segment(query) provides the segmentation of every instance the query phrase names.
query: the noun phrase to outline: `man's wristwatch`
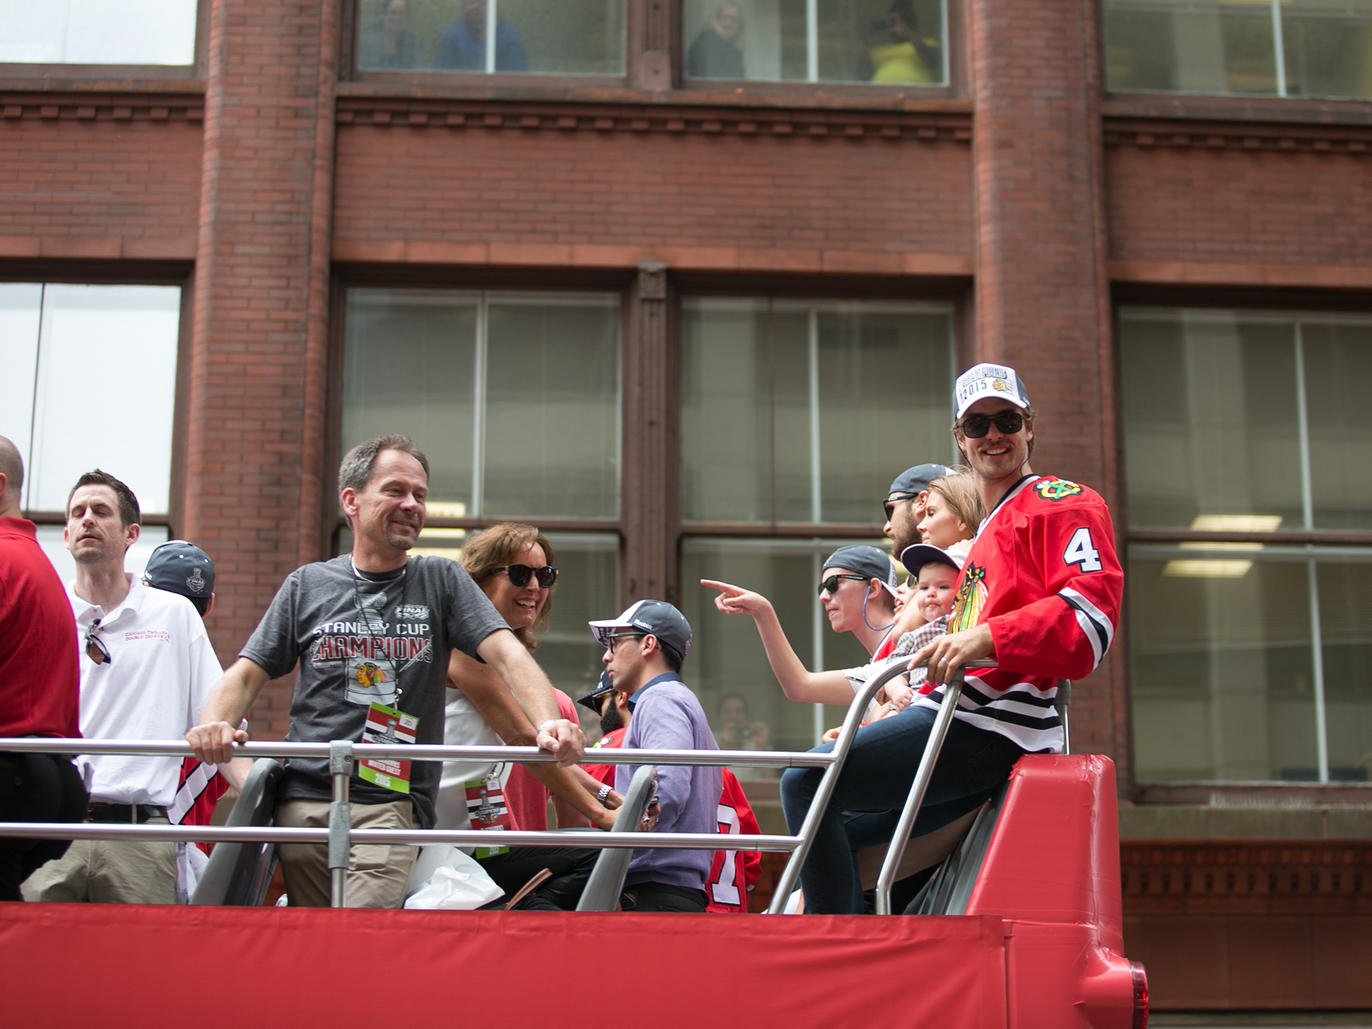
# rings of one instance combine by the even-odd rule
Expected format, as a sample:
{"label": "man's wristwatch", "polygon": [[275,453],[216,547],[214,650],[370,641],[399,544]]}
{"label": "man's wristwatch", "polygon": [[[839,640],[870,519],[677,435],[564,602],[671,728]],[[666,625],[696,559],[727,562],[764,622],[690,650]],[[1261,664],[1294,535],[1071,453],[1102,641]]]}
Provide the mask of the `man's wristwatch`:
{"label": "man's wristwatch", "polygon": [[603,804],[612,790],[612,787],[608,784],[602,784],[596,795],[597,801]]}

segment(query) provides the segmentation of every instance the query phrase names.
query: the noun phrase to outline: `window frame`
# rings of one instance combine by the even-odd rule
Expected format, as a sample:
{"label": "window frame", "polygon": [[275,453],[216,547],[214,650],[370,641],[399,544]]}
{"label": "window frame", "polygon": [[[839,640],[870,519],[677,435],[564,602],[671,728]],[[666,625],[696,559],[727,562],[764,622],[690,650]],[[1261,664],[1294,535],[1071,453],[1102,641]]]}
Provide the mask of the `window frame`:
{"label": "window frame", "polygon": [[340,95],[424,94],[460,99],[547,99],[603,103],[608,99],[637,100],[645,90],[670,102],[730,106],[757,104],[780,107],[812,103],[822,96],[828,105],[835,100],[851,108],[904,109],[914,102],[959,99],[968,97],[965,16],[960,3],[945,2],[945,47],[948,81],[943,84],[874,85],[866,83],[685,79],[682,1],[624,0],[626,37],[623,76],[552,74],[367,70],[356,68],[359,0],[340,0]]}
{"label": "window frame", "polygon": [[[1110,0],[1101,0],[1096,9],[1099,16],[1098,46],[1101,92],[1107,103],[1117,100],[1129,101],[1121,113],[1145,115],[1152,113],[1190,113],[1194,104],[1199,117],[1215,116],[1227,119],[1252,119],[1261,114],[1252,105],[1278,105],[1273,110],[1272,118],[1304,117],[1308,108],[1313,119],[1315,111],[1366,103],[1372,96],[1352,97],[1325,97],[1302,94],[1290,95],[1286,90],[1286,68],[1283,27],[1279,15],[1275,22],[1270,22],[1274,61],[1274,74],[1278,91],[1274,93],[1228,93],[1136,88],[1116,89],[1110,83],[1106,24]],[[1351,123],[1365,125],[1365,115],[1355,110],[1349,112]],[[1211,104],[1221,104],[1218,115],[1205,114]]]}
{"label": "window frame", "polygon": [[[174,286],[180,290],[176,348],[177,358],[169,455],[168,510],[164,512],[141,512],[141,526],[158,530],[159,541],[164,530],[166,539],[178,538],[178,526],[185,525],[186,475],[187,398],[191,379],[190,367],[193,296],[192,270],[182,263],[150,262],[139,268],[105,263],[20,262],[0,260],[0,282],[45,285],[121,286]],[[20,516],[34,522],[41,534],[44,529],[62,530],[66,523],[66,510],[21,507]],[[29,456],[25,453],[26,470]]]}
{"label": "window frame", "polygon": [[[1267,556],[1274,562],[1298,563],[1313,571],[1314,564],[1337,558],[1340,549],[1353,548],[1372,555],[1372,530],[1295,528],[1279,531],[1211,531],[1180,527],[1134,527],[1128,509],[1128,472],[1123,443],[1127,429],[1122,401],[1116,411],[1119,445],[1119,479],[1122,516],[1117,524],[1127,567],[1135,547],[1147,552],[1185,545],[1188,550],[1214,544],[1213,556],[1235,557],[1224,548],[1243,543],[1273,548]],[[1160,295],[1152,289],[1116,289],[1112,317],[1116,356],[1122,343],[1121,317],[1126,311],[1193,312],[1288,320],[1295,326],[1302,321],[1326,322],[1345,320],[1372,325],[1372,312],[1355,300],[1340,303],[1328,297],[1295,292],[1257,295],[1243,290],[1212,291],[1196,296]],[[1366,804],[1372,784],[1325,779],[1321,781],[1223,780],[1150,780],[1131,767],[1132,795],[1137,804],[1223,806],[1227,803],[1289,805],[1296,798],[1312,798],[1311,805],[1349,801]],[[1134,753],[1133,733],[1135,728],[1132,654],[1127,652],[1124,663],[1128,714],[1130,752]],[[1327,776],[1329,757],[1325,725],[1313,726],[1323,750],[1316,755],[1317,768]],[[1125,384],[1118,382],[1115,396],[1123,398]],[[1312,649],[1320,646],[1318,630],[1311,638]],[[1249,552],[1250,557],[1260,561],[1262,551]],[[1195,556],[1207,557],[1205,550],[1194,549]],[[1317,717],[1323,717],[1323,706],[1315,708]]]}
{"label": "window frame", "polygon": [[97,84],[103,88],[113,81],[143,83],[199,82],[205,77],[208,61],[209,22],[212,8],[211,0],[196,0],[196,26],[192,63],[187,65],[127,64],[96,64],[0,62],[0,87],[28,89],[38,88],[48,91],[88,88]]}
{"label": "window frame", "polygon": [[[391,289],[478,292],[483,293],[596,293],[616,295],[619,305],[620,359],[620,465],[619,510],[609,517],[536,517],[535,522],[546,531],[564,533],[614,534],[622,553],[626,501],[623,478],[626,405],[624,370],[625,354],[628,343],[630,297],[622,276],[571,272],[556,278],[532,270],[508,275],[488,269],[438,270],[416,274],[412,267],[399,272],[380,269],[336,269],[331,290],[331,336],[328,369],[328,411],[333,413],[324,428],[324,467],[322,473],[326,502],[322,505],[319,540],[322,554],[338,554],[340,534],[350,527],[338,504],[336,483],[338,464],[342,456],[342,421],[347,302],[348,292],[357,289]],[[426,516],[425,528],[480,530],[505,520],[526,521],[522,516],[485,513],[476,516]],[[426,441],[415,441],[423,450]]]}

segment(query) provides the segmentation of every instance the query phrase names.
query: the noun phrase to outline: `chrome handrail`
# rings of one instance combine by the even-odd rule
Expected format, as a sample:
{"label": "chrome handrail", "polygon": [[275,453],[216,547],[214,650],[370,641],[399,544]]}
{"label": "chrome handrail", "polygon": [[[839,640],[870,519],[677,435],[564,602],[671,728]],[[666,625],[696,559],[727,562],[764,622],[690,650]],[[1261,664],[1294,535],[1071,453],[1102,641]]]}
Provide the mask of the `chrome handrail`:
{"label": "chrome handrail", "polygon": [[[380,744],[339,741],[324,743],[254,741],[234,745],[234,755],[256,758],[302,757],[329,758],[333,791],[329,827],[124,825],[115,823],[0,822],[0,837],[116,839],[122,836],[175,841],[307,843],[328,845],[334,907],[345,903],[347,856],[353,841],[381,844],[449,843],[474,846],[490,842],[487,830],[352,828],[348,818],[348,789],[355,759],[468,760],[552,763],[556,758],[537,747]],[[793,889],[839,775],[871,700],[887,681],[908,670],[908,658],[893,658],[856,693],[831,751],[709,751],[619,748],[594,751],[599,764],[662,764],[824,768],[824,772],[801,827],[795,835],[758,834],[747,837],[748,850],[790,853],[766,913],[780,913]],[[877,912],[889,914],[889,889],[953,714],[961,686],[961,674],[948,688],[877,883]],[[182,757],[192,755],[187,743],[155,740],[25,738],[0,738],[0,753],[134,754]],[[502,831],[501,844],[515,846],[642,847],[642,833],[578,830],[556,832]],[[660,849],[721,849],[717,833],[653,833],[651,845]]]}

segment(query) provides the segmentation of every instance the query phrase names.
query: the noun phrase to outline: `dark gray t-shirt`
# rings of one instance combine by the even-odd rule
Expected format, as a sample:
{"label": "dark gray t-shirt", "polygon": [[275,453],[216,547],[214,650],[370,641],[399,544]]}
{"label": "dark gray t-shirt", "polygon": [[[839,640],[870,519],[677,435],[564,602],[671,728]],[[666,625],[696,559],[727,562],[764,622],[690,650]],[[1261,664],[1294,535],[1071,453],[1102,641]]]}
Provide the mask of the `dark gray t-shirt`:
{"label": "dark gray t-shirt", "polygon": [[[448,658],[454,647],[474,657],[476,647],[491,633],[509,628],[485,595],[460,566],[447,558],[410,557],[403,569],[382,575],[355,572],[348,554],[328,561],[309,564],[290,574],[240,654],[276,678],[288,674],[299,660],[300,671],[292,701],[288,741],[361,740],[370,705],[375,701],[418,717],[417,744],[443,744],[445,687]],[[289,759],[280,799],[332,799],[327,759]],[[440,773],[440,762],[418,761],[411,764],[411,794],[420,825],[433,826],[434,800]],[[350,783],[351,800],[363,803],[391,802],[404,795],[361,780],[355,772]]]}

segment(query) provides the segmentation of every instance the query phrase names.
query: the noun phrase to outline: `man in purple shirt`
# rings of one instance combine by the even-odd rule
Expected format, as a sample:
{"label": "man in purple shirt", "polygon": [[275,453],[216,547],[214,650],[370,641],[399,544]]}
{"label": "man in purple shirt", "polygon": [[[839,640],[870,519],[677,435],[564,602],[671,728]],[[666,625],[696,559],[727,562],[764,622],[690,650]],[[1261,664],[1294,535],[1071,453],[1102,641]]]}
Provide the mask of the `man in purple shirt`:
{"label": "man in purple shirt", "polygon": [[[718,750],[700,702],[681,679],[680,668],[693,636],[688,621],[674,606],[659,600],[640,600],[614,619],[588,622],[597,641],[606,649],[602,657],[613,688],[624,696],[632,714],[623,747],[660,750]],[[704,888],[713,854],[711,849],[650,849],[637,851],[629,863],[620,907],[627,911],[705,911],[708,899]],[[721,789],[721,774],[719,766],[659,765],[658,798],[660,809],[654,831],[677,833],[717,833],[717,805]],[[627,790],[635,767],[621,763],[617,766],[615,786],[621,794]]]}

